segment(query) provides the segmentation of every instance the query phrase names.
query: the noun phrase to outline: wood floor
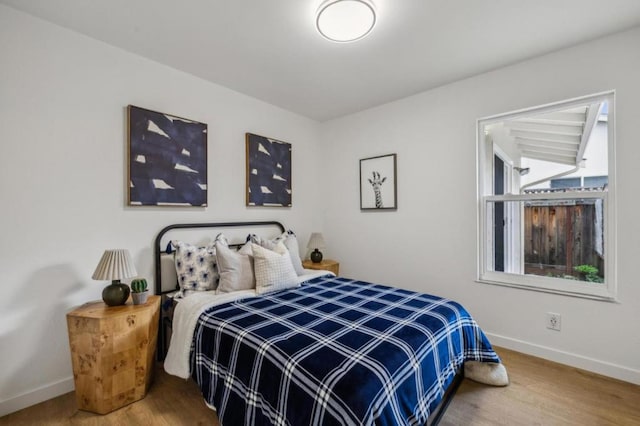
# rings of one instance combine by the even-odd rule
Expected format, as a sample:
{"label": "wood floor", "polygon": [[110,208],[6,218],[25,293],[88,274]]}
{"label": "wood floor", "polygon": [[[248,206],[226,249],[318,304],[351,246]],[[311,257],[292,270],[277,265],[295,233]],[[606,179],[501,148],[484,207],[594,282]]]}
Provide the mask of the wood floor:
{"label": "wood floor", "polygon": [[464,381],[446,412],[440,425],[444,426],[475,425],[473,426],[504,425],[514,426],[523,425],[578,425],[582,426],[629,425],[640,425],[640,386],[612,379],[581,370],[501,348],[495,348],[502,359],[509,373],[510,385],[503,388],[490,387],[467,380]]}
{"label": "wood floor", "polygon": [[[511,384],[503,388],[496,388],[464,380],[441,422],[441,426],[524,425],[640,425],[640,387],[508,350],[496,348],[506,366],[510,376]],[[182,380],[168,375],[158,368],[154,385],[144,399],[103,416],[77,410],[72,392],[1,418],[0,425],[147,425],[219,425],[216,414],[205,405],[194,382]]]}

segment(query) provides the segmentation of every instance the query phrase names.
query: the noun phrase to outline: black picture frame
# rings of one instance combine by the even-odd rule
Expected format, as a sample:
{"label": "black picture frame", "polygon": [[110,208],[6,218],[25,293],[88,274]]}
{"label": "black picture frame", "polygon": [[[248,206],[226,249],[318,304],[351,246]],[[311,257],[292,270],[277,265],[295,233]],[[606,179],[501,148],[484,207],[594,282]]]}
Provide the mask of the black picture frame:
{"label": "black picture frame", "polygon": [[397,210],[397,155],[396,153],[366,158],[360,160],[360,209],[364,211],[382,211]]}

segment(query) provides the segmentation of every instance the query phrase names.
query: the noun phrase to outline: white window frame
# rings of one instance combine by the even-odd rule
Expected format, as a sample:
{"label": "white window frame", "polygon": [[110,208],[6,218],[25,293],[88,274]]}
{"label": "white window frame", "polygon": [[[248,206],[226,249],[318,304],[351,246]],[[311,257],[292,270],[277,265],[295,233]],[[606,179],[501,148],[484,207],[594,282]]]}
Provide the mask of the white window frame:
{"label": "white window frame", "polygon": [[[505,204],[506,211],[505,218],[506,223],[504,231],[505,243],[505,257],[504,262],[505,272],[521,271],[522,250],[515,251],[520,246],[521,236],[521,232],[516,232],[516,229],[520,229],[519,225],[520,217],[520,212],[513,209],[512,203]],[[510,156],[495,144],[492,156],[492,163],[494,159],[494,156],[498,156],[504,163],[504,193],[509,195],[513,190],[513,186],[514,163]],[[494,268],[493,240],[487,242],[488,258],[489,265]],[[493,226],[493,212],[487,214],[487,226]],[[492,174],[494,171],[494,164],[492,164]],[[494,178],[492,175],[492,182]]]}
{"label": "white window frame", "polygon": [[[478,119],[477,124],[477,207],[478,227],[477,246],[478,256],[477,281],[481,283],[500,285],[606,301],[615,301],[617,292],[616,216],[615,119],[615,90],[601,93]],[[495,151],[492,141],[486,139],[485,126],[528,115],[549,112],[601,101],[607,101],[609,106],[608,119],[608,176],[609,182],[607,191],[579,192],[575,193],[517,194],[493,195],[493,171],[489,174],[486,162],[492,159]],[[487,259],[494,251],[489,245],[492,239],[489,232],[491,203],[498,201],[556,200],[557,199],[603,199],[605,263],[604,283],[600,284],[560,278],[524,274],[524,266],[520,265],[520,273],[504,272],[491,271],[492,260]],[[514,253],[513,258],[523,263],[523,254]],[[518,242],[520,253],[525,249]],[[509,249],[519,250],[512,245]]]}

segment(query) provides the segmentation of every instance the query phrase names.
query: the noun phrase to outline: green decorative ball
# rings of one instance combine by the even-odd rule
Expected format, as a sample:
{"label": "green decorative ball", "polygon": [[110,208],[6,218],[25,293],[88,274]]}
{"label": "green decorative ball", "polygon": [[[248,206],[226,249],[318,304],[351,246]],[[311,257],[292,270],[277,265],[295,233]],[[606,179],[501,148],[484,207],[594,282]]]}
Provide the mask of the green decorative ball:
{"label": "green decorative ball", "polygon": [[321,262],[323,258],[323,254],[317,249],[315,249],[310,255],[310,259],[311,259],[313,263],[319,263]]}
{"label": "green decorative ball", "polygon": [[109,306],[117,306],[125,304],[129,296],[130,292],[129,288],[126,284],[118,283],[112,283],[104,288],[102,294],[102,298],[105,303]]}

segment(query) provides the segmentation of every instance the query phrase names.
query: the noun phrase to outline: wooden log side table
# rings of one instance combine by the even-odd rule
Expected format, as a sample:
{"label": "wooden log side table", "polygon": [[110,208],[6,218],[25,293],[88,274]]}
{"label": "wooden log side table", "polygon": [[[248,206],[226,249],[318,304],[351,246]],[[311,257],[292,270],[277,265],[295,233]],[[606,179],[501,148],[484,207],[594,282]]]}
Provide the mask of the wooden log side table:
{"label": "wooden log side table", "polygon": [[104,414],[141,399],[145,396],[153,378],[155,353],[159,318],[160,296],[149,296],[146,304],[134,305],[130,302],[125,305],[109,307],[101,301],[87,303],[67,314],[67,322],[75,385],[76,400],[79,409]]}

